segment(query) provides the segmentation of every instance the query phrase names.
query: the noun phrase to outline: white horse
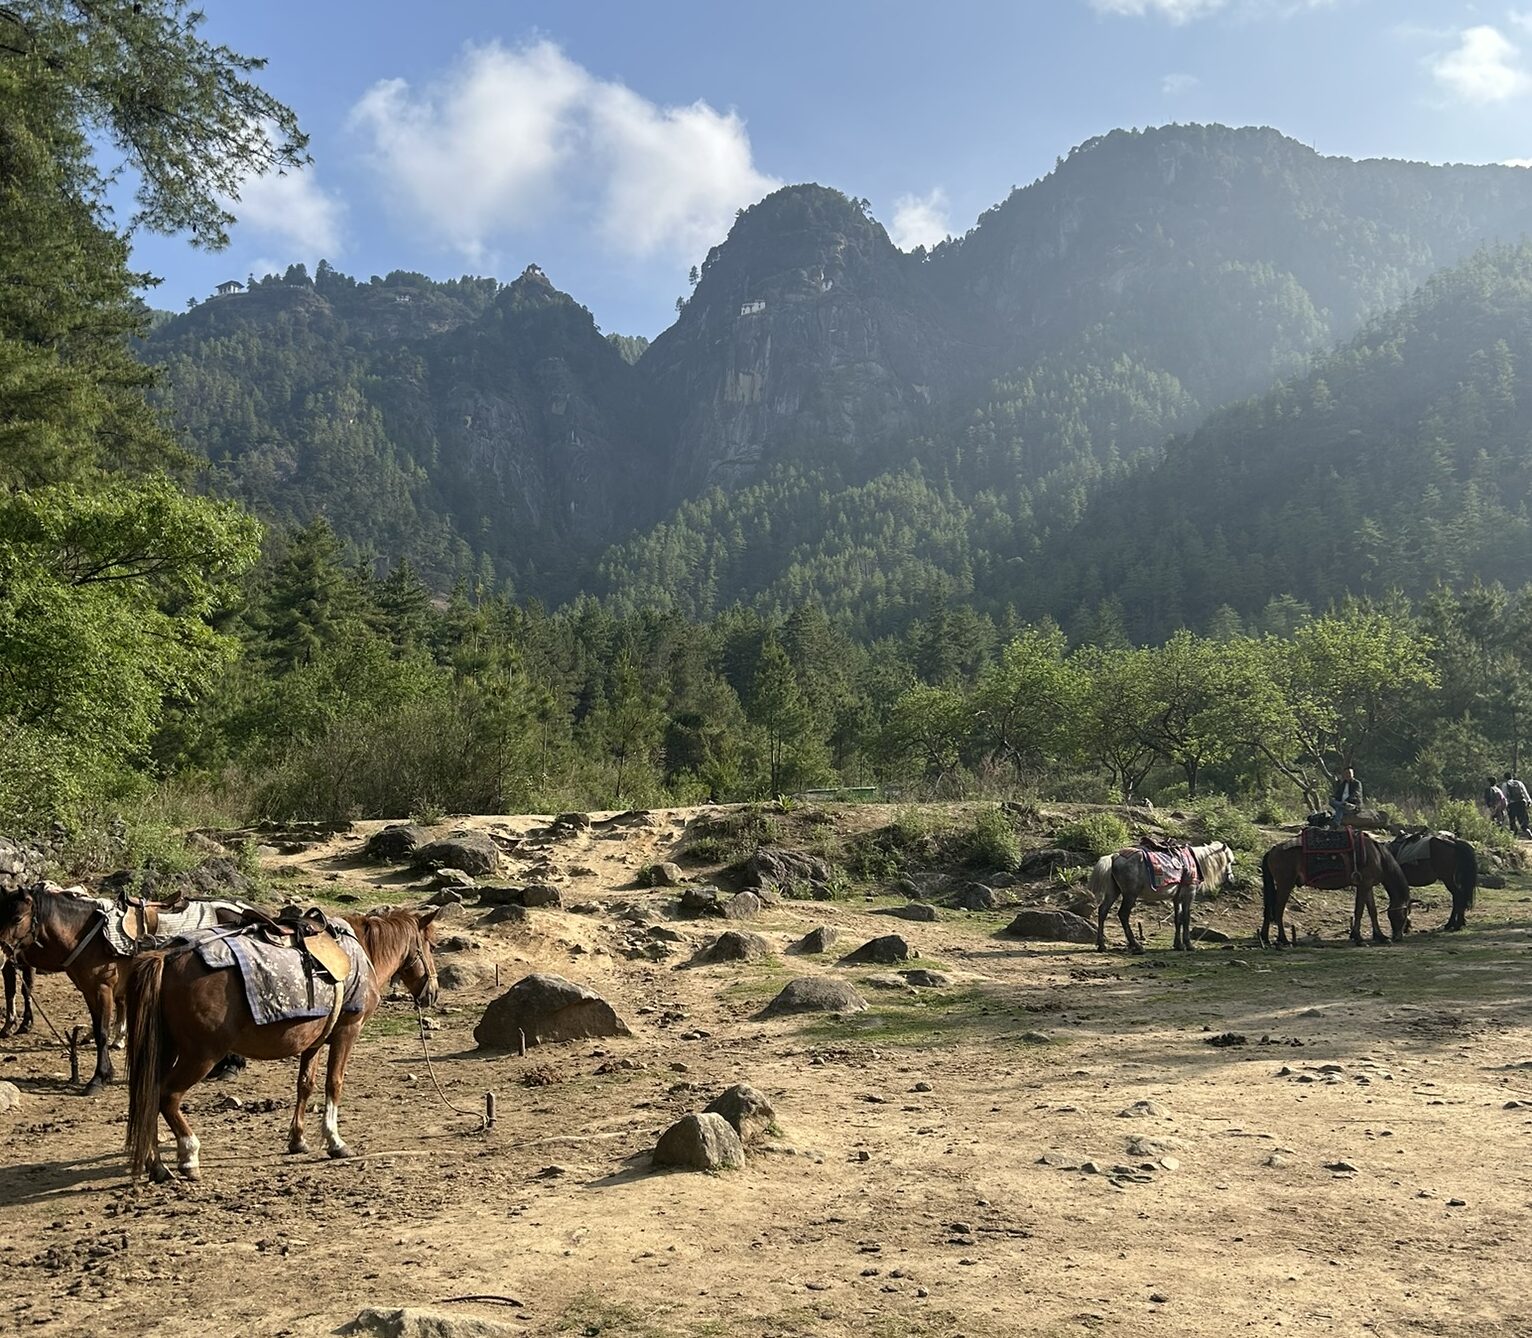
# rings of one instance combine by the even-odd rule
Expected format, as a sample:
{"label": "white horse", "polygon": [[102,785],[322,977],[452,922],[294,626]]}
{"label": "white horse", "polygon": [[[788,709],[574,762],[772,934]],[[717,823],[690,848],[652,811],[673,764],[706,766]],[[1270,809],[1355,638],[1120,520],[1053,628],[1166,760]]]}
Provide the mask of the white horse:
{"label": "white horse", "polygon": [[1097,950],[1106,950],[1105,922],[1112,905],[1120,900],[1119,913],[1129,952],[1143,952],[1143,945],[1134,937],[1129,914],[1139,900],[1152,904],[1174,901],[1174,949],[1192,951],[1191,928],[1192,907],[1198,888],[1207,887],[1220,891],[1229,885],[1234,863],[1233,851],[1222,841],[1190,848],[1198,875],[1195,880],[1188,879],[1169,886],[1157,887],[1141,848],[1130,847],[1098,859],[1088,877],[1088,885],[1097,905]]}

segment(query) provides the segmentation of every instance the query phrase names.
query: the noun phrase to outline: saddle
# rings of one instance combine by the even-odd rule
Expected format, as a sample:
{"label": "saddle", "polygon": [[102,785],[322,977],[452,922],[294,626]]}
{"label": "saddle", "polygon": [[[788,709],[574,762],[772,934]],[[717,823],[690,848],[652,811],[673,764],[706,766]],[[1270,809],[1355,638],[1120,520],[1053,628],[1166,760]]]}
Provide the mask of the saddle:
{"label": "saddle", "polygon": [[1353,828],[1309,824],[1300,832],[1300,877],[1304,885],[1327,890],[1334,890],[1351,885],[1360,851],[1361,835]]}
{"label": "saddle", "polygon": [[1171,853],[1176,853],[1188,847],[1188,842],[1154,833],[1145,832],[1139,837],[1138,844],[1140,849]]}
{"label": "saddle", "polygon": [[238,929],[270,944],[295,950],[302,954],[306,968],[316,966],[337,986],[344,986],[351,969],[351,959],[342,945],[330,932],[325,914],[317,906],[306,909],[287,905],[274,917],[253,907],[246,907]]}

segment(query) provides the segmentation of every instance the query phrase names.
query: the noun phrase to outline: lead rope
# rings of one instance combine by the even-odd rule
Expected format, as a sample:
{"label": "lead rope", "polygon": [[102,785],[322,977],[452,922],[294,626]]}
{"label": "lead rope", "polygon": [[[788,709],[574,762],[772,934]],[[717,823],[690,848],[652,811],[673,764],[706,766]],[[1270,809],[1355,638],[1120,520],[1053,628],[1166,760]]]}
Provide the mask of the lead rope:
{"label": "lead rope", "polygon": [[486,1133],[489,1127],[489,1120],[486,1113],[463,1109],[452,1101],[442,1087],[435,1073],[427,1041],[427,1017],[418,1000],[414,999],[414,1005],[417,1017],[419,1037],[423,1056],[428,1074],[438,1096],[449,1109],[461,1117],[471,1119],[476,1119],[479,1123],[478,1133]]}

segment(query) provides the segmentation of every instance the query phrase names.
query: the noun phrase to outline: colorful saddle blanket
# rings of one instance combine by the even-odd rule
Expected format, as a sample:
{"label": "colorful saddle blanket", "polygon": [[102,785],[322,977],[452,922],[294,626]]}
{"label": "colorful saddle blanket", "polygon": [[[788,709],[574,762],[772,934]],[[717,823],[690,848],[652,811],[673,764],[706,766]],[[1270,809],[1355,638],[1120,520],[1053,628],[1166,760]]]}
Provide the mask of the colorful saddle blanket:
{"label": "colorful saddle blanket", "polygon": [[1161,849],[1141,847],[1137,851],[1143,857],[1150,880],[1156,892],[1169,895],[1182,885],[1194,887],[1200,883],[1201,875],[1190,846],[1181,846],[1173,849]]}
{"label": "colorful saddle blanket", "polygon": [[1300,879],[1304,885],[1320,889],[1335,890],[1352,884],[1361,841],[1365,838],[1355,828],[1315,826],[1303,827],[1300,836]]}
{"label": "colorful saddle blanket", "polygon": [[335,991],[343,991],[339,1012],[361,1012],[365,1006],[366,988],[374,980],[371,962],[349,925],[339,919],[328,919],[328,932],[343,948],[351,966],[343,981],[336,982],[313,964],[313,959],[294,948],[271,943],[250,932],[205,931],[185,936],[202,961],[210,969],[238,968],[251,1016],[258,1025],[328,1017],[335,1011]]}

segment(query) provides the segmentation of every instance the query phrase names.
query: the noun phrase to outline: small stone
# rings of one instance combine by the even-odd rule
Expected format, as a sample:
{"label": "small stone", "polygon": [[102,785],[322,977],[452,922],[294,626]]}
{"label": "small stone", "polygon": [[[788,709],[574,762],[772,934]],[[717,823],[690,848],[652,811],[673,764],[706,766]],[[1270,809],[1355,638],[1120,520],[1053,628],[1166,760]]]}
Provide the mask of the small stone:
{"label": "small stone", "polygon": [[1446,1206],[1451,1207],[1461,1207],[1466,1206],[1466,1200],[1454,1197],[1447,1200]]}
{"label": "small stone", "polygon": [[1288,1159],[1280,1154],[1272,1153],[1267,1158],[1265,1162],[1266,1166],[1276,1169],[1284,1168],[1289,1165]]}
{"label": "small stone", "polygon": [[1179,1169],[1181,1164],[1179,1160],[1173,1156],[1164,1156],[1159,1159],[1159,1165],[1169,1171],[1175,1171]]}
{"label": "small stone", "polygon": [[928,1093],[933,1091],[933,1086],[929,1082],[921,1081],[914,1084],[911,1090],[918,1093]]}
{"label": "small stone", "polygon": [[1357,1172],[1359,1168],[1351,1162],[1344,1160],[1338,1160],[1333,1162],[1324,1164],[1324,1169],[1337,1173],[1353,1173]]}
{"label": "small stone", "polygon": [[1168,1109],[1160,1103],[1148,1099],[1137,1101],[1123,1110],[1119,1112],[1119,1118],[1168,1118],[1170,1113]]}
{"label": "small stone", "polygon": [[21,1094],[17,1085],[8,1081],[0,1082],[0,1112],[7,1112],[19,1109],[21,1102]]}
{"label": "small stone", "polygon": [[1078,1168],[1082,1173],[1092,1175],[1102,1174],[1102,1170],[1099,1164],[1093,1160],[1088,1160],[1081,1163]]}
{"label": "small stone", "polygon": [[1155,1292],[1150,1295],[1149,1299],[1151,1303],[1160,1304],[1166,1304],[1169,1300],[1168,1295],[1161,1292]]}

